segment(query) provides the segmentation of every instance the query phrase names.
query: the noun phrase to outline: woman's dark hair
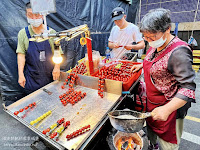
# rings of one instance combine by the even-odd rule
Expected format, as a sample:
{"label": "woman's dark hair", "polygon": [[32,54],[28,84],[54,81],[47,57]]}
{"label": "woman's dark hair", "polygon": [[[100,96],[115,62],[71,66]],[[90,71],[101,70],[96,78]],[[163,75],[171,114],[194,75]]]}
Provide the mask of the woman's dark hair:
{"label": "woman's dark hair", "polygon": [[163,33],[168,29],[170,28],[168,27],[172,27],[171,26],[170,11],[166,9],[160,8],[151,10],[143,17],[139,26],[141,32],[148,32],[152,33],[163,32]]}

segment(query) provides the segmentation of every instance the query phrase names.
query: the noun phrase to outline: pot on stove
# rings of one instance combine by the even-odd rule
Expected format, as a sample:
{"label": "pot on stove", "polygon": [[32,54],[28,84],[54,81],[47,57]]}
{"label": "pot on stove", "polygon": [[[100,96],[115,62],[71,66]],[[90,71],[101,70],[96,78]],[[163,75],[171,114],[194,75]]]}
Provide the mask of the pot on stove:
{"label": "pot on stove", "polygon": [[140,131],[143,127],[145,120],[145,118],[152,116],[152,114],[150,113],[141,113],[136,111],[126,110],[116,110],[108,113],[111,124],[115,129],[120,131],[130,133],[134,133]]}

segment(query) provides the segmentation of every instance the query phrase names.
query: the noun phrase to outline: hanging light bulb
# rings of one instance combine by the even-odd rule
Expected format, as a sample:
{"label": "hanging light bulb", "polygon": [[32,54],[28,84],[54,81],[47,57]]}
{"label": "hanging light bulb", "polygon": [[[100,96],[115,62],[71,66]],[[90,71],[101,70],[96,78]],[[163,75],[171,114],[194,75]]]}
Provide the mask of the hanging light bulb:
{"label": "hanging light bulb", "polygon": [[57,64],[60,64],[61,63],[63,59],[60,53],[59,46],[55,46],[54,55],[52,58],[53,62]]}

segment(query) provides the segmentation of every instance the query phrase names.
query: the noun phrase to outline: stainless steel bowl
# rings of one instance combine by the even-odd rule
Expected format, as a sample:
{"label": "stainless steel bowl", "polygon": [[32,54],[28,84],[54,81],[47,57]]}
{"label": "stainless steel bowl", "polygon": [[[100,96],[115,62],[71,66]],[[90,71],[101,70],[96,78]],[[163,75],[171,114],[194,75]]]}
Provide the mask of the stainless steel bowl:
{"label": "stainless steel bowl", "polygon": [[[132,133],[140,131],[143,127],[145,121],[145,117],[146,118],[151,116],[151,113],[141,113],[136,111],[126,110],[116,110],[108,113],[111,124],[114,128],[118,130],[123,132]],[[130,118],[119,118],[121,117],[118,117],[123,115],[130,115]],[[132,116],[134,117],[131,117]]]}

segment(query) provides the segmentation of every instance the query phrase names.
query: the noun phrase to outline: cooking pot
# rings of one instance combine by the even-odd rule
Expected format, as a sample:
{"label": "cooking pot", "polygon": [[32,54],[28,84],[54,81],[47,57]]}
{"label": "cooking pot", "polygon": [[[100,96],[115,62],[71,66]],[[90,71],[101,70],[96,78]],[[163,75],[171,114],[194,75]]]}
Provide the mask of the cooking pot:
{"label": "cooking pot", "polygon": [[114,128],[120,131],[130,133],[134,133],[140,131],[143,127],[145,120],[145,118],[152,116],[152,114],[151,112],[143,113],[135,111],[127,110],[116,110],[108,113],[111,124]]}

